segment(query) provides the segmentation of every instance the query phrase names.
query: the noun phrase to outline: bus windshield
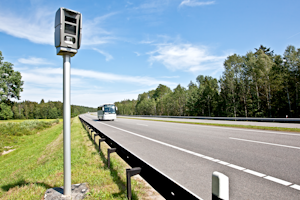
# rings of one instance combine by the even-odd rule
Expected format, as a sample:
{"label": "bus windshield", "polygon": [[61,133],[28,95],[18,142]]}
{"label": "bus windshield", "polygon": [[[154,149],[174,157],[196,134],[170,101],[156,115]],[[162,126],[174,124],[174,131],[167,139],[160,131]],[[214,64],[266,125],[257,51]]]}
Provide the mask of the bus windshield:
{"label": "bus windshield", "polygon": [[115,106],[113,105],[105,105],[104,108],[104,112],[107,113],[115,114],[116,113]]}

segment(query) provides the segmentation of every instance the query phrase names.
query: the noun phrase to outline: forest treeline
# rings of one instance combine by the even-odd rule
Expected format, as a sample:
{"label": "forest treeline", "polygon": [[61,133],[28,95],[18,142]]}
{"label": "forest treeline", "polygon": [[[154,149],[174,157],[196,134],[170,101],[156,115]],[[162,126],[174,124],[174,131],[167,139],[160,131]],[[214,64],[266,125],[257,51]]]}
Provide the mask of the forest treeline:
{"label": "forest treeline", "polygon": [[199,75],[196,79],[195,82],[191,81],[186,88],[180,85],[172,90],[168,87],[161,84],[155,89],[138,95],[137,100],[126,100],[115,103],[118,108],[118,114],[127,115],[166,115],[183,116],[187,115],[192,116],[253,117],[287,117],[299,117],[299,96],[300,78],[299,74],[300,62],[300,50],[291,45],[287,47],[283,55],[277,55],[267,47],[261,46],[253,52],[249,52],[243,56],[235,54],[227,57],[224,63],[224,71],[221,77],[218,79],[208,76]]}
{"label": "forest treeline", "polygon": [[[11,102],[11,105],[7,106],[12,109],[7,111],[7,112],[11,114],[6,114],[7,119],[52,119],[63,118],[63,103],[59,101],[50,101],[46,102],[42,99],[40,103],[30,101],[16,102]],[[85,107],[83,106],[71,105],[71,117],[74,117],[80,114],[88,112],[95,112],[96,108]]]}

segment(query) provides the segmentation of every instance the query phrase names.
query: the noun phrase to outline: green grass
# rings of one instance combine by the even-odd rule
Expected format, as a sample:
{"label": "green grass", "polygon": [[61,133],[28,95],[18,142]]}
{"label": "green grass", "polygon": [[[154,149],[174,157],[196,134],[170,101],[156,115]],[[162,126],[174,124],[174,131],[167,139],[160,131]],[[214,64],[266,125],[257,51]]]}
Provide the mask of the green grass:
{"label": "green grass", "polygon": [[26,135],[30,135],[38,133],[38,132],[50,127],[55,123],[59,123],[59,119],[53,120],[49,121],[27,120],[21,122],[15,123],[7,122],[9,123],[1,123],[0,126],[0,156],[3,151],[10,149],[15,148],[23,141],[20,140],[20,136]]}
{"label": "green grass", "polygon": [[[0,199],[7,200],[23,199],[30,200],[42,199],[45,193],[48,188],[63,186],[63,126],[61,123],[34,135],[20,136],[20,139],[23,141],[16,150],[6,155],[0,156]],[[97,146],[93,144],[78,118],[72,119],[71,132],[71,136],[72,184],[81,183],[87,183],[90,189],[88,196],[84,199],[126,199],[126,186],[125,188],[126,179],[125,170],[128,166],[116,154],[112,154],[111,159],[111,169],[106,168],[106,154],[108,146],[104,143],[101,144],[102,152],[97,152]],[[143,183],[134,180],[132,185],[134,189],[133,194],[134,199],[145,199],[145,191],[147,188]]]}
{"label": "green grass", "polygon": [[154,121],[163,122],[180,123],[188,124],[205,125],[215,126],[228,127],[240,128],[253,129],[266,130],[279,131],[292,132],[296,132],[300,133],[300,128],[293,128],[275,127],[255,126],[251,125],[243,125],[225,124],[211,123],[193,122],[175,121],[168,120],[164,120],[146,119],[137,118],[131,117],[133,118],[123,117],[118,117],[121,118],[132,119],[143,120]]}
{"label": "green grass", "polygon": [[[34,120],[43,121],[52,121],[56,119],[13,119],[11,120],[0,120],[0,125],[2,123],[6,123],[11,122],[12,123],[16,122],[31,121],[36,121]],[[62,122],[63,120],[64,119],[59,119],[59,122]]]}

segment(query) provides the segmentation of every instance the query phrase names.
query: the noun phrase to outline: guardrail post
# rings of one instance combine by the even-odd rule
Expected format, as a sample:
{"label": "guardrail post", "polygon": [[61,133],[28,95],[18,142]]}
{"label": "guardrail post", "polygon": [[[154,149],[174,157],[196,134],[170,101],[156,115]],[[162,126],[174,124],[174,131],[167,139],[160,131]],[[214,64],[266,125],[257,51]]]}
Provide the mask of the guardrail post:
{"label": "guardrail post", "polygon": [[108,155],[107,162],[108,168],[110,168],[110,154],[114,152],[116,152],[116,148],[111,148],[107,150],[107,157]]}
{"label": "guardrail post", "polygon": [[100,134],[96,133],[94,135],[94,143],[96,143],[95,139],[97,135],[98,136]]}
{"label": "guardrail post", "polygon": [[219,172],[214,171],[212,175],[212,200],[229,200],[229,178],[225,175]]}
{"label": "guardrail post", "polygon": [[101,150],[101,142],[105,141],[105,138],[100,138],[99,141],[99,153]]}
{"label": "guardrail post", "polygon": [[93,140],[92,136],[94,131],[95,130],[90,129],[90,139]]}
{"label": "guardrail post", "polygon": [[141,168],[140,167],[136,167],[131,169],[126,169],[126,173],[127,187],[127,198],[130,200],[132,199],[131,186],[131,177],[140,173],[141,172]]}

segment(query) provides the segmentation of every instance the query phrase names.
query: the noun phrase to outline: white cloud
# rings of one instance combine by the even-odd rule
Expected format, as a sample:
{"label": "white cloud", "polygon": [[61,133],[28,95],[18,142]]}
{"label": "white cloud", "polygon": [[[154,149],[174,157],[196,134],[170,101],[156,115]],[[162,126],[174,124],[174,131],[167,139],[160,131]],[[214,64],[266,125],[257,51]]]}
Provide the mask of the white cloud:
{"label": "white cloud", "polygon": [[111,36],[114,34],[113,33],[106,30],[103,27],[104,22],[109,18],[117,14],[117,12],[113,12],[99,17],[97,17],[91,20],[86,19],[84,22],[83,29],[83,35],[82,44],[85,45],[91,45],[93,46],[108,43],[115,39],[115,37]]}
{"label": "white cloud", "polygon": [[154,43],[154,41],[148,40],[143,40],[138,43],[145,44],[149,44]]}
{"label": "white cloud", "polygon": [[94,71],[90,70],[74,69],[72,69],[71,72],[72,75],[81,76],[81,77],[99,79],[97,80],[103,81],[114,82],[118,81],[119,82],[125,82],[129,83],[140,84],[150,86],[156,85],[160,84],[171,85],[173,86],[175,83],[167,81],[158,80],[154,78],[150,77],[138,76],[128,76],[115,74],[99,72]]}
{"label": "white cloud", "polygon": [[26,71],[28,72],[21,72],[22,78],[22,80],[26,83],[40,87],[60,87],[62,84],[62,75],[53,75],[44,73],[40,73],[37,71],[31,70]]}
{"label": "white cloud", "polygon": [[75,105],[88,105],[93,107],[97,107],[102,104],[113,103],[117,101],[121,101],[127,99],[137,99],[139,93],[135,91],[119,92],[105,92],[101,93],[101,92],[90,91],[86,91],[82,90],[83,91],[71,92],[71,103]]}
{"label": "white cloud", "polygon": [[192,7],[197,6],[201,6],[210,5],[215,3],[215,1],[208,1],[204,2],[200,1],[200,2],[196,0],[183,0],[179,6],[179,7],[182,6],[190,6]]}
{"label": "white cloud", "polygon": [[[162,84],[173,86],[177,84],[168,81],[158,80],[152,77],[138,76],[130,76],[99,72],[90,70],[76,69],[72,68],[71,70],[72,80],[72,84],[75,83],[74,81],[78,82],[78,84],[74,84],[74,86],[82,87],[82,81],[87,81],[82,78],[95,79],[99,81],[112,82],[123,82],[136,84],[140,84],[148,86],[152,86]],[[62,84],[62,80],[63,68],[48,68],[42,68],[18,69],[21,73],[24,81],[36,85],[47,86],[54,86]]]}
{"label": "white cloud", "polygon": [[288,39],[289,39],[299,34],[300,34],[300,32],[298,33],[293,35],[287,38]]}
{"label": "white cloud", "polygon": [[34,65],[51,65],[54,63],[49,62],[42,58],[31,57],[29,58],[22,58],[18,59],[18,63],[19,62],[23,64]]}
{"label": "white cloud", "polygon": [[[71,105],[81,105],[85,106],[96,107],[102,104],[109,103],[113,103],[117,101],[121,101],[127,99],[136,99],[141,92],[136,91],[116,92],[100,91],[96,89],[91,89],[87,90],[85,89],[79,90],[75,90],[71,86]],[[63,92],[62,88],[39,88],[31,86],[25,83],[25,89],[21,94],[21,98],[20,102],[26,100],[34,101],[39,103],[43,98],[45,102],[50,101],[63,101]]]}
{"label": "white cloud", "polygon": [[1,8],[0,15],[0,31],[6,33],[15,37],[27,39],[35,43],[54,45],[54,27],[53,18],[55,11],[51,11],[41,8],[39,10],[25,16],[15,16],[14,14],[5,12]]}
{"label": "white cloud", "polygon": [[170,79],[175,78],[179,78],[181,76],[163,76],[160,78],[165,78]]}
{"label": "white cloud", "polygon": [[200,71],[218,70],[223,68],[223,63],[227,55],[221,56],[215,56],[210,54],[207,47],[203,46],[198,46],[190,44],[177,44],[167,43],[165,44],[158,44],[156,50],[148,53],[150,56],[149,60],[151,64],[155,62],[159,62],[166,66],[169,69],[173,71],[180,70],[195,72]]}
{"label": "white cloud", "polygon": [[113,59],[113,56],[108,53],[103,51],[96,48],[93,48],[93,50],[94,50],[101,54],[105,56],[107,62],[108,61],[110,60]]}
{"label": "white cloud", "polygon": [[[15,37],[26,39],[34,43],[43,44],[54,45],[54,17],[57,10],[46,9],[42,7],[38,7],[36,10],[32,10],[32,12],[24,14],[19,13],[17,14],[8,12],[0,8],[0,31]],[[94,45],[92,46],[108,43],[115,39],[112,35],[112,33],[104,29],[103,26],[104,21],[117,13],[113,12],[90,20],[88,19],[84,19],[83,28],[82,45]]]}
{"label": "white cloud", "polygon": [[138,52],[133,52],[138,56],[142,55]]}
{"label": "white cloud", "polygon": [[[62,87],[60,88],[40,88],[33,86],[30,85],[25,82],[24,86],[24,90],[21,94],[21,100],[18,101],[21,102],[25,100],[34,101],[39,103],[43,98],[46,102],[50,100],[53,101],[63,101],[63,92]],[[85,105],[84,103],[83,105]]]}
{"label": "white cloud", "polygon": [[158,12],[162,12],[167,4],[168,4],[168,1],[164,0],[165,1],[157,0],[154,0],[150,1],[146,2],[148,3],[144,3],[136,7],[132,8],[134,10],[141,10],[142,12],[153,13]]}

